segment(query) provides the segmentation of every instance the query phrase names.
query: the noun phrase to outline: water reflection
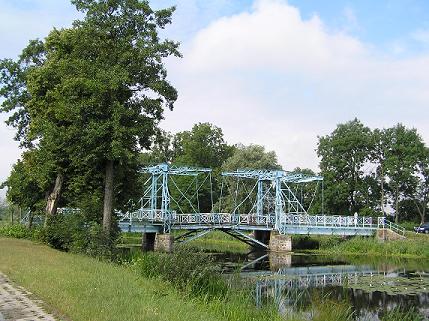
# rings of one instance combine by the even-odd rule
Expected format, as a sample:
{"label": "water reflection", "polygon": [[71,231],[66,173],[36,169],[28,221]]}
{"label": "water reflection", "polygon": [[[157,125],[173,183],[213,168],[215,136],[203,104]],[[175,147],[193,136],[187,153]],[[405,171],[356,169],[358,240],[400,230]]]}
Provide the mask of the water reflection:
{"label": "water reflection", "polygon": [[357,320],[379,320],[384,313],[397,307],[401,307],[409,309],[413,307],[429,320],[429,273],[428,262],[415,261],[410,264],[406,261],[394,262],[367,262],[347,264],[348,258],[344,259],[284,254],[280,256],[266,254],[244,263],[242,276],[254,280],[254,293],[257,307],[274,302],[278,307],[279,311],[284,314],[309,311],[312,307],[312,303],[315,296],[346,302],[352,306]]}

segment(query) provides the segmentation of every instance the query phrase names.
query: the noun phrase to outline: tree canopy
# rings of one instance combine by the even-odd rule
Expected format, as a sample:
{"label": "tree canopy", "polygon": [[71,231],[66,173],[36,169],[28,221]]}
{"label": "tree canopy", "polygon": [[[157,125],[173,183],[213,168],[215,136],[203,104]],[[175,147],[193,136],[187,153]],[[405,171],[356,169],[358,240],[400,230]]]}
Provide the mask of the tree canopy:
{"label": "tree canopy", "polygon": [[[2,112],[13,112],[7,123],[17,128],[17,137],[26,148],[36,149],[46,157],[50,172],[53,197],[57,197],[63,185],[56,182],[74,183],[80,181],[82,186],[96,184],[92,189],[99,190],[103,188],[100,182],[104,182],[104,213],[103,224],[105,231],[109,233],[113,204],[121,198],[118,194],[128,187],[118,180],[137,165],[137,158],[141,149],[149,146],[165,108],[172,108],[178,93],[168,81],[163,59],[169,56],[179,56],[178,43],[168,40],[161,40],[157,32],[170,23],[174,8],[152,10],[147,1],[129,0],[113,0],[108,2],[99,0],[71,1],[84,15],[84,19],[75,21],[70,28],[52,30],[46,39],[31,41],[16,62],[7,59],[0,62],[2,88],[0,93],[5,99],[2,105]],[[82,168],[96,176],[97,180],[82,176]]]}

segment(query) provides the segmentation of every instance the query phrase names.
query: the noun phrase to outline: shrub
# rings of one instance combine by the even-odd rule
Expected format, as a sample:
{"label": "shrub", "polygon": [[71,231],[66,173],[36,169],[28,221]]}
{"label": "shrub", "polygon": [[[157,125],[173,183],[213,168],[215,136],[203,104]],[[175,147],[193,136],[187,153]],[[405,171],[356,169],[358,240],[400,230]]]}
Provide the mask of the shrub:
{"label": "shrub", "polygon": [[34,227],[30,229],[24,225],[20,224],[10,224],[8,225],[4,225],[0,226],[0,236],[10,237],[15,238],[24,238],[36,240],[43,240],[43,237],[44,233],[43,228],[39,227]]}
{"label": "shrub", "polygon": [[100,224],[93,221],[88,221],[85,215],[81,212],[74,212],[69,214],[58,214],[48,219],[44,240],[52,247],[59,250],[77,252],[87,254],[91,256],[103,258],[112,259],[114,255],[114,251],[116,238],[116,232],[109,236],[104,233]]}
{"label": "shrub", "polygon": [[218,270],[211,257],[205,253],[199,252],[192,252],[188,247],[177,247],[174,252],[169,254],[157,253],[146,253],[134,260],[133,264],[142,275],[146,277],[159,277],[167,281],[180,290],[188,290],[192,295],[203,297],[224,297],[229,289],[226,281]]}

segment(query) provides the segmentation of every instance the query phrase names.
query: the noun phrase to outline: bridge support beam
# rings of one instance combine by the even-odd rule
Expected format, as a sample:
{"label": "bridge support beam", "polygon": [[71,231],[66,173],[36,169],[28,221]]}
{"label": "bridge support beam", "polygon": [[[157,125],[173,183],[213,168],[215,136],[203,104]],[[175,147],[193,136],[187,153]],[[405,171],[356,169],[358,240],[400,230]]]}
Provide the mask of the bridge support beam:
{"label": "bridge support beam", "polygon": [[174,238],[170,233],[160,234],[162,233],[156,233],[154,248],[155,251],[166,252],[170,252],[173,250]]}
{"label": "bridge support beam", "polygon": [[292,239],[290,235],[284,235],[280,234],[276,231],[271,231],[269,243],[269,250],[275,252],[291,252],[292,250]]}

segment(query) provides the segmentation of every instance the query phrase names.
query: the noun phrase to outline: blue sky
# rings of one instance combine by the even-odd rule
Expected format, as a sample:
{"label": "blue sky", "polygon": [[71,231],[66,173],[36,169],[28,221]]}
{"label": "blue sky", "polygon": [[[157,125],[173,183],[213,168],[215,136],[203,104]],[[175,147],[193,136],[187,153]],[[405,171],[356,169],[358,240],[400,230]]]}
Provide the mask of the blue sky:
{"label": "blue sky", "polygon": [[[245,0],[159,0],[151,2],[154,7],[178,6],[172,23],[162,34],[167,37],[181,42],[182,59],[170,59],[166,61],[171,81],[179,91],[179,99],[173,112],[166,112],[162,127],[173,132],[189,129],[196,122],[211,122],[223,128],[228,143],[261,144],[277,152],[280,161],[287,170],[297,166],[317,169],[318,160],[315,151],[318,136],[330,133],[337,124],[357,117],[370,127],[386,127],[401,122],[408,126],[417,128],[427,143],[429,139],[429,55],[429,1],[418,0],[384,1]],[[0,0],[0,58],[16,57],[30,39],[44,37],[54,27],[66,27],[79,16],[67,0],[26,0],[22,1]],[[20,151],[12,140],[14,130],[0,123],[0,148],[3,152],[0,165],[0,181],[6,178],[12,164],[19,157]]]}

